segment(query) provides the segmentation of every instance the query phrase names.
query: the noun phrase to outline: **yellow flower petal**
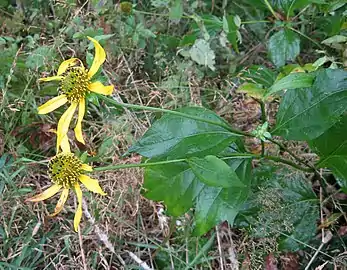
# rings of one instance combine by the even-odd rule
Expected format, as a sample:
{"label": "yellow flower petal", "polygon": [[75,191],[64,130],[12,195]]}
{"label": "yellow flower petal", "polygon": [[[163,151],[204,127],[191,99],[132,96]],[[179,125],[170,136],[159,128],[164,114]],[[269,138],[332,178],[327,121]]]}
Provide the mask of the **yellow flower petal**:
{"label": "yellow flower petal", "polygon": [[95,179],[93,179],[86,175],[80,175],[79,180],[84,184],[87,189],[95,193],[97,193],[103,195],[107,195],[101,188],[99,185],[98,181]]}
{"label": "yellow flower petal", "polygon": [[72,67],[77,65],[77,62],[80,66],[84,67],[82,61],[80,59],[76,58],[70,58],[70,59],[63,61],[60,65],[58,69],[57,75],[61,75],[70,67]]}
{"label": "yellow flower petal", "polygon": [[91,78],[96,74],[100,67],[104,62],[106,59],[106,54],[104,50],[101,46],[98,41],[93,38],[89,37],[88,38],[89,40],[93,42],[95,49],[95,53],[93,62],[91,67],[88,73],[88,77]]}
{"label": "yellow flower petal", "polygon": [[55,208],[54,213],[53,213],[48,216],[52,217],[60,213],[63,208],[64,205],[68,197],[69,191],[69,189],[68,188],[64,188],[62,192],[59,200]]}
{"label": "yellow flower petal", "polygon": [[53,98],[48,101],[42,105],[38,107],[38,113],[41,114],[46,114],[53,111],[58,108],[65,104],[67,101],[67,97],[64,95],[60,95],[58,96]]}
{"label": "yellow flower petal", "polygon": [[101,82],[97,81],[92,83],[89,85],[89,90],[96,93],[107,95],[111,95],[113,91],[114,87],[113,85],[105,86],[101,83]]}
{"label": "yellow flower petal", "polygon": [[40,78],[39,81],[40,81],[49,82],[47,81],[62,80],[63,78],[63,76],[50,76],[52,77]]}
{"label": "yellow flower petal", "polygon": [[[60,147],[61,147],[63,153],[71,153],[70,147],[69,140],[67,135],[65,135],[62,140],[61,143]],[[59,151],[59,147],[57,144],[57,154]]]}
{"label": "yellow flower petal", "polygon": [[78,203],[78,207],[77,207],[74,219],[74,228],[76,232],[78,232],[79,226],[82,216],[82,192],[78,183],[77,182],[74,186],[77,197]]}
{"label": "yellow flower petal", "polygon": [[68,129],[74,113],[76,109],[77,105],[77,103],[72,103],[70,106],[64,113],[60,119],[58,123],[57,130],[57,149],[62,143],[63,138],[64,140],[64,136],[67,136]]}
{"label": "yellow flower petal", "polygon": [[90,172],[94,170],[93,169],[92,166],[86,164],[82,164],[82,170]]}
{"label": "yellow flower petal", "polygon": [[84,144],[86,144],[85,143],[82,132],[82,122],[85,112],[85,100],[83,97],[79,103],[78,118],[76,126],[74,130],[75,132],[76,139],[80,142]]}
{"label": "yellow flower petal", "polygon": [[26,199],[26,201],[32,202],[36,202],[44,200],[49,198],[55,195],[61,188],[61,186],[54,184],[42,193],[35,196],[31,198]]}

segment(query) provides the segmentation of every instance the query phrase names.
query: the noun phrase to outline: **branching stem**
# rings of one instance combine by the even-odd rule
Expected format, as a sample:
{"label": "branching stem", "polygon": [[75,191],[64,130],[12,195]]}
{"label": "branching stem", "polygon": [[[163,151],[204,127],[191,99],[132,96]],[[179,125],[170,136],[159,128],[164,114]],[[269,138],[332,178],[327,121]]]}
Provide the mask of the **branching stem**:
{"label": "branching stem", "polygon": [[312,170],[310,171],[317,172],[317,169],[313,166],[309,164],[304,160],[300,158],[296,155],[288,148],[279,142],[276,141],[272,139],[267,139],[271,142],[275,144],[280,147],[280,149],[290,154],[297,162],[302,164],[306,166]]}
{"label": "branching stem", "polygon": [[[192,115],[177,111],[154,107],[139,105],[124,103],[117,102],[116,100],[110,98],[103,95],[98,95],[101,99],[118,107],[134,109],[135,110],[143,110],[166,113],[183,117],[207,123],[213,125],[219,126],[235,134],[250,137],[256,137],[253,134],[234,129],[226,123],[222,122],[218,122],[204,118]],[[304,168],[288,160],[273,156],[259,155],[244,153],[246,154],[238,153],[232,157],[251,157],[259,159],[263,158],[286,164],[299,170],[306,172],[313,172],[317,171],[314,167],[308,164],[304,161],[298,157],[287,148],[283,145],[272,139],[268,140],[277,145],[282,149],[290,154],[295,160],[309,168]],[[121,169],[125,168],[144,167],[165,164],[179,162],[184,162],[186,159],[179,159],[177,160],[162,161],[154,163],[128,164],[115,165],[95,168],[96,171],[111,170]],[[226,157],[221,158],[225,159]]]}
{"label": "branching stem", "polygon": [[98,97],[118,107],[128,108],[136,110],[144,110],[158,112],[167,113],[195,120],[222,127],[232,133],[244,136],[252,137],[256,137],[255,136],[249,133],[234,129],[227,124],[228,123],[218,122],[204,118],[192,115],[177,111],[160,108],[133,104],[123,103],[118,102],[110,98],[103,95],[98,95]]}
{"label": "branching stem", "polygon": [[[300,166],[289,160],[284,159],[274,156],[263,156],[255,154],[247,153],[232,153],[234,154],[230,154],[227,156],[221,157],[222,160],[226,160],[239,158],[243,158],[248,159],[246,158],[265,159],[270,160],[288,165],[296,169],[300,170],[304,172],[311,172],[313,171],[309,168],[305,168]],[[112,165],[101,167],[96,167],[95,166],[94,171],[105,171],[122,169],[131,168],[151,167],[152,166],[165,165],[175,163],[187,162],[187,159],[176,159],[174,160],[169,160],[156,162],[140,163],[126,164]]]}
{"label": "branching stem", "polygon": [[280,19],[272,7],[268,0],[264,0],[265,3],[267,7],[274,17],[278,20],[280,20]]}
{"label": "branching stem", "polygon": [[[257,102],[260,104],[261,112],[261,120],[263,124],[266,122],[267,122],[267,118],[265,104],[262,100],[258,100],[257,98]],[[261,155],[264,156],[265,154],[265,143],[262,139],[261,144]]]}

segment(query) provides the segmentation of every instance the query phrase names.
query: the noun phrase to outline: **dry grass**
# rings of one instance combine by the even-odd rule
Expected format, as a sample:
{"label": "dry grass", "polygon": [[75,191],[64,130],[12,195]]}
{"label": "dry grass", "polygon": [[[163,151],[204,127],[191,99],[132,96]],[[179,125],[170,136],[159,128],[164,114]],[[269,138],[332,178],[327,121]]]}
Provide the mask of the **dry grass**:
{"label": "dry grass", "polygon": [[[143,180],[143,173],[141,169],[127,169],[118,171],[97,173],[92,174],[97,178],[108,195],[104,197],[85,192],[84,214],[80,235],[73,232],[73,218],[76,201],[75,196],[70,196],[62,213],[54,218],[47,218],[57,201],[56,197],[42,203],[34,204],[24,204],[25,194],[13,196],[13,189],[5,190],[4,195],[0,202],[4,227],[7,236],[13,239],[22,239],[14,244],[12,240],[10,250],[2,254],[0,261],[13,262],[28,245],[34,250],[40,250],[44,255],[38,269],[135,269],[144,262],[151,269],[157,269],[154,262],[160,250],[169,256],[168,265],[175,269],[175,262],[179,261],[187,266],[191,261],[192,245],[196,247],[193,253],[197,257],[202,246],[200,238],[190,238],[185,231],[170,230],[170,219],[162,213],[163,205],[148,200],[141,196],[141,188]],[[145,132],[152,120],[152,115],[127,111],[124,115],[102,121],[93,121],[93,115],[87,115],[85,126],[89,127],[86,151],[93,152],[105,138],[112,138],[112,144],[104,161],[115,164],[140,162],[140,156],[121,157],[121,156],[132,143]],[[240,256],[244,258],[246,270],[248,259],[252,262],[253,268],[257,264],[261,266],[260,262],[264,255],[263,242],[246,238],[247,234],[233,230],[225,223],[215,229],[217,233],[204,264],[196,269],[238,269]],[[196,82],[194,79],[189,89],[193,103],[199,103],[201,93],[208,89],[215,89],[210,104],[216,104],[218,113],[243,130],[249,130],[259,124],[260,114],[259,104],[241,94],[232,93],[234,99],[228,100],[225,96],[228,92],[218,90],[213,82]],[[117,75],[126,78],[123,85],[115,84],[118,90],[114,96],[115,99],[131,103],[165,107],[170,102],[169,108],[176,107],[176,97],[168,90],[159,88],[157,83],[134,78],[123,56],[116,60],[116,69],[112,69],[111,62],[105,72],[108,77],[116,70]],[[16,176],[15,185],[17,190],[31,188],[34,194],[40,192],[50,185],[43,166],[34,165]],[[253,141],[247,144],[252,151],[259,151],[259,142]],[[191,218],[187,216],[181,219],[189,224]],[[81,146],[70,140],[74,147]],[[229,112],[224,108],[233,108]],[[106,115],[97,115],[102,118]],[[218,107],[225,110],[220,111]]]}
{"label": "dry grass", "polygon": [[[264,256],[277,250],[272,239],[250,239],[245,232],[231,229],[227,222],[218,226],[204,237],[195,238],[189,235],[191,219],[188,214],[178,219],[184,226],[176,226],[175,220],[165,216],[164,207],[161,203],[150,201],[141,196],[143,173],[142,169],[126,169],[118,171],[93,173],[108,195],[103,197],[84,192],[84,214],[79,235],[73,231],[73,219],[76,200],[74,196],[70,196],[62,213],[54,218],[47,218],[58,200],[57,196],[41,203],[33,204],[23,203],[26,197],[35,193],[39,193],[50,185],[44,166],[32,165],[23,168],[15,166],[2,171],[1,180],[6,183],[0,199],[0,234],[3,240],[0,245],[0,269],[15,269],[18,262],[29,269],[139,269],[140,264],[144,269],[162,269],[154,264],[164,254],[167,269],[179,269],[187,266],[199,256],[204,259],[204,263],[191,265],[191,269],[208,269],[235,270],[240,268],[243,260],[242,269],[261,269]],[[214,108],[216,112],[237,127],[246,131],[252,130],[260,123],[261,113],[258,103],[242,94],[235,94],[235,86],[232,81],[216,79],[199,81],[196,75],[188,70],[187,86],[177,89],[163,88],[162,81],[154,82],[148,79],[149,75],[142,72],[143,66],[142,56],[146,53],[140,50],[127,59],[126,54],[108,55],[108,61],[105,65],[103,74],[116,88],[113,98],[121,102],[147,105],[172,109],[187,104],[201,105],[205,103]],[[122,156],[131,144],[142,135],[151,124],[155,116],[146,112],[133,112],[126,110],[119,116],[103,113],[92,106],[84,124],[88,134],[86,147],[77,144],[71,139],[72,146],[93,155],[106,139],[111,139],[112,143],[108,152],[99,159],[94,165],[105,163],[113,164],[141,162],[139,156]],[[289,147],[296,153],[313,160],[317,157],[307,151],[307,144],[290,143]],[[260,142],[255,140],[248,140],[247,147],[254,153],[260,153]],[[267,109],[270,113],[269,122],[273,125],[278,104],[274,103]],[[212,243],[209,251],[204,255],[198,254],[209,239]],[[255,58],[259,49],[256,44],[248,58]],[[0,156],[3,151],[3,133],[0,128]],[[266,148],[269,152],[279,153],[279,148]],[[54,45],[55,40],[49,38],[45,43]],[[57,119],[52,119],[52,129]],[[172,74],[168,66],[168,76]],[[45,147],[42,151],[48,151],[49,147]],[[284,261],[289,257],[284,255]]]}

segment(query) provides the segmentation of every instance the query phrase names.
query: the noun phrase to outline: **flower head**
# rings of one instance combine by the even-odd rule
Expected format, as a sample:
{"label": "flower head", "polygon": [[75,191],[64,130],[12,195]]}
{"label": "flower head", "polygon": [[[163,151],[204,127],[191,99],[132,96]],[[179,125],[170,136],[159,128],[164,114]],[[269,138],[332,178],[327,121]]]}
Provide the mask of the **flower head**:
{"label": "flower head", "polygon": [[85,97],[87,93],[92,92],[108,95],[112,94],[113,89],[113,85],[105,86],[100,81],[92,82],[92,77],[96,74],[100,67],[106,59],[106,53],[99,43],[94,38],[89,37],[87,38],[93,42],[95,49],[95,53],[94,60],[90,69],[89,70],[85,68],[81,60],[77,58],[73,58],[63,61],[59,67],[56,76],[41,78],[40,81],[60,81],[59,94],[57,97],[53,98],[38,108],[39,114],[46,114],[53,111],[66,103],[71,104],[61,117],[58,123],[57,132],[57,151],[68,131],[72,118],[77,107],[78,107],[78,117],[76,126],[74,130],[76,138],[79,142],[85,144],[82,133],[82,122],[85,112]]}
{"label": "flower head", "polygon": [[35,202],[42,201],[53,196],[61,190],[63,191],[53,213],[49,216],[56,216],[63,208],[68,196],[70,189],[74,190],[76,194],[78,202],[78,207],[77,207],[74,219],[74,228],[77,232],[82,215],[82,193],[79,182],[82,182],[87,189],[95,193],[106,195],[106,194],[101,188],[97,180],[93,179],[83,173],[92,171],[92,167],[86,164],[82,163],[82,161],[72,153],[71,154],[67,137],[63,137],[62,149],[63,151],[52,158],[49,163],[48,168],[48,173],[53,185],[44,192],[26,200],[26,201]]}

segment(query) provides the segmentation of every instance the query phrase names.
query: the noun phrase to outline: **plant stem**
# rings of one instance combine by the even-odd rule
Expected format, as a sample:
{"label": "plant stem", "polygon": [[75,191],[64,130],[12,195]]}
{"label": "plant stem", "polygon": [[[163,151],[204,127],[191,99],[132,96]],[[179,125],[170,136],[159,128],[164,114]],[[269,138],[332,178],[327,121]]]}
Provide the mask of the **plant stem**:
{"label": "plant stem", "polygon": [[297,33],[307,39],[313,43],[318,47],[323,50],[324,48],[323,46],[311,38],[305,34],[294,28],[290,27],[287,28]]}
{"label": "plant stem", "polygon": [[185,159],[177,159],[175,160],[169,160],[156,162],[148,163],[138,163],[128,164],[112,165],[101,167],[97,167],[93,168],[93,171],[105,171],[123,169],[129,168],[146,167],[161,165],[164,165],[174,163],[184,162],[187,160]]}
{"label": "plant stem", "polygon": [[[138,110],[145,110],[158,112],[167,113],[191,119],[222,127],[234,134],[251,137],[256,137],[253,134],[234,129],[227,124],[222,122],[218,122],[199,117],[176,111],[166,109],[133,104],[123,103],[118,102],[110,98],[103,95],[97,95],[102,99],[116,106],[120,107],[133,109]],[[312,170],[316,171],[316,169],[299,158],[288,149],[284,146],[277,142],[271,139],[268,140],[277,145],[282,149],[292,155],[296,160],[309,168],[310,169],[304,168],[288,160],[282,159],[277,157],[256,155],[250,154],[241,154],[239,153],[235,156],[252,156],[255,158],[263,158],[268,159],[286,164],[302,171],[311,172]],[[99,167],[94,170],[101,170],[117,169],[139,167],[144,167],[157,165],[185,161],[183,158],[178,160],[168,161],[163,161],[155,164],[151,163],[131,164],[125,164],[112,166],[108,166],[108,169],[105,169],[105,167]]]}
{"label": "plant stem", "polygon": [[261,108],[261,112],[262,116],[261,117],[262,123],[265,123],[267,120],[266,112],[265,108],[265,104],[264,102],[259,100],[258,102],[259,102]]}
{"label": "plant stem", "polygon": [[264,156],[265,154],[265,143],[262,139],[261,141],[261,156]]}
{"label": "plant stem", "polygon": [[272,139],[267,139],[271,142],[275,144],[280,147],[280,149],[290,154],[297,162],[302,164],[310,168],[312,171],[317,172],[317,169],[313,166],[309,164],[302,159],[298,157],[291,151],[285,146],[282,144]]}
{"label": "plant stem", "polygon": [[161,108],[138,105],[118,102],[110,98],[103,95],[98,95],[98,97],[116,106],[125,108],[129,108],[137,110],[144,110],[158,112],[167,113],[187,118],[207,123],[212,125],[219,126],[231,132],[232,133],[244,136],[253,137],[255,136],[252,134],[238,130],[234,129],[226,123],[222,122],[218,122],[204,118],[203,118],[196,116],[187,114],[182,112],[165,109]]}
{"label": "plant stem", "polygon": [[[304,172],[315,172],[315,168],[305,168],[300,166],[293,162],[289,160],[284,159],[274,156],[267,156],[261,157],[263,156],[259,155],[259,158],[262,158],[270,160],[281,163],[288,165],[296,169],[300,170]],[[307,166],[306,163],[305,165]]]}
{"label": "plant stem", "polygon": [[225,160],[233,158],[243,157],[246,158],[265,159],[270,160],[288,165],[296,169],[300,170],[304,172],[314,172],[314,170],[310,168],[305,168],[300,166],[293,162],[289,160],[283,159],[279,157],[275,156],[263,155],[265,156],[255,154],[243,153],[237,153],[237,154],[230,156],[220,158],[224,160]]}
{"label": "plant stem", "polygon": [[269,23],[272,21],[266,20],[256,20],[252,21],[242,21],[241,24],[249,24],[264,23]]}
{"label": "plant stem", "polygon": [[280,19],[277,15],[272,7],[268,1],[269,0],[264,0],[265,3],[267,7],[273,15],[277,20],[281,20]]}
{"label": "plant stem", "polygon": [[[282,163],[290,166],[296,169],[300,170],[304,172],[312,172],[312,169],[308,168],[304,168],[300,166],[289,160],[287,160],[274,156],[263,156],[255,154],[247,153],[232,153],[234,154],[230,154],[227,156],[222,157],[219,159],[226,160],[238,158],[248,158],[263,159],[267,159],[276,162]],[[187,162],[187,159],[178,159],[174,160],[169,160],[156,162],[128,164],[112,165],[102,167],[98,167],[94,168],[94,171],[105,171],[123,169],[129,168],[144,167],[148,167],[176,163],[183,162]]]}
{"label": "plant stem", "polygon": [[[256,100],[259,102],[261,109],[261,118],[263,125],[267,120],[266,111],[265,107],[265,103],[261,100]],[[264,156],[265,154],[265,144],[263,140],[261,140],[261,155]]]}

